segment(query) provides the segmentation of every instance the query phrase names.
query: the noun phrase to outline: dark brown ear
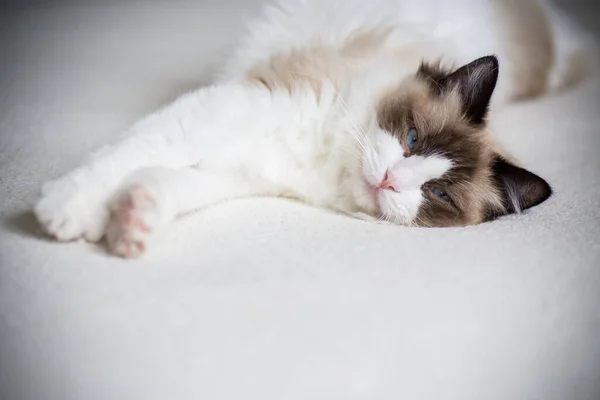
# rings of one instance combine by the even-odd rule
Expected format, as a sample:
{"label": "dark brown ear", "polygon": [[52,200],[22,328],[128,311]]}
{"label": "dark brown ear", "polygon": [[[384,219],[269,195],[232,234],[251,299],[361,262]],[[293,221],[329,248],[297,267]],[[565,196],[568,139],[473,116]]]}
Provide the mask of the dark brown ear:
{"label": "dark brown ear", "polygon": [[496,56],[487,56],[476,60],[464,66],[453,72],[447,71],[438,64],[432,64],[422,63],[418,71],[418,76],[425,78],[431,85],[432,90],[438,93],[441,93],[458,88],[463,104],[463,111],[472,124],[478,125],[484,123],[487,116],[489,104],[497,83],[499,70],[499,64]]}
{"label": "dark brown ear", "polygon": [[484,122],[487,115],[490,102],[497,83],[499,71],[499,64],[496,56],[488,56],[476,60],[462,67],[445,78],[442,84],[448,87],[458,87],[463,103],[463,111],[473,124],[480,124]]}
{"label": "dark brown ear", "polygon": [[500,156],[496,156],[492,163],[492,172],[494,182],[500,190],[503,204],[505,210],[501,211],[497,210],[492,210],[488,213],[487,220],[494,219],[503,215],[517,213],[538,205],[547,200],[552,194],[552,190],[549,184],[545,180],[533,173],[510,163],[505,160]]}

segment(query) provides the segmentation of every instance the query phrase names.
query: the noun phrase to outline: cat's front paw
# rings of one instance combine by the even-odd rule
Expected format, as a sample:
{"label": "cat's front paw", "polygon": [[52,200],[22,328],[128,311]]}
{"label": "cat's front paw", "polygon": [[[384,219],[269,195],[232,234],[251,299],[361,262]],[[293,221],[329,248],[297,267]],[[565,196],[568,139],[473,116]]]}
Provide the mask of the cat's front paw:
{"label": "cat's front paw", "polygon": [[135,184],[122,191],[116,198],[111,207],[111,218],[107,230],[107,241],[109,249],[113,254],[126,258],[137,258],[144,254],[147,248],[149,239],[164,220],[161,204],[154,190],[149,186],[142,184]]}
{"label": "cat's front paw", "polygon": [[71,179],[63,178],[44,185],[41,197],[34,208],[34,214],[46,233],[60,241],[71,241],[82,237],[91,242],[97,242],[103,237],[108,219],[108,209],[103,199],[99,198],[98,193]]}

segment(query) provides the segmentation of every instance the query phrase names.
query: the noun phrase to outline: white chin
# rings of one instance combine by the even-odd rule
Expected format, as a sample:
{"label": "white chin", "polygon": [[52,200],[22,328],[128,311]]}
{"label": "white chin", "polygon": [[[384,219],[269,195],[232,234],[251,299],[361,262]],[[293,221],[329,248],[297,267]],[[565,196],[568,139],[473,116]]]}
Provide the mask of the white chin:
{"label": "white chin", "polygon": [[412,226],[412,218],[406,213],[396,211],[397,207],[393,207],[388,205],[389,201],[385,199],[385,195],[380,194],[379,195],[379,200],[378,213],[384,216],[385,219],[397,225],[406,226]]}

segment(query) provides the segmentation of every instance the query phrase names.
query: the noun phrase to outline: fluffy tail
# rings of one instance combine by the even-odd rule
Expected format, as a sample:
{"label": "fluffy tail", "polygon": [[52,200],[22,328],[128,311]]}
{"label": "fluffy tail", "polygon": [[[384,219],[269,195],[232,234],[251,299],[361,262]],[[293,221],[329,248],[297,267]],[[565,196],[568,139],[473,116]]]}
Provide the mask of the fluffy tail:
{"label": "fluffy tail", "polygon": [[585,80],[592,77],[600,76],[600,60],[598,51],[594,39],[577,27],[563,11],[549,4],[548,0],[541,0],[547,11],[551,23],[555,46],[555,61],[553,69],[550,76],[549,85],[549,91],[554,92],[568,89],[581,83]]}

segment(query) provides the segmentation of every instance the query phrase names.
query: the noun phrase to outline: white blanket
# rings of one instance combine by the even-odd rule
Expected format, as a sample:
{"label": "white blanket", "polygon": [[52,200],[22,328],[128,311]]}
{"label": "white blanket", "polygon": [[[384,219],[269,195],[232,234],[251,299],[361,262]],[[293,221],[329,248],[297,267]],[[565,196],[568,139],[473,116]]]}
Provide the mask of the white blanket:
{"label": "white blanket", "polygon": [[295,399],[580,400],[600,398],[600,80],[592,81],[573,92],[512,107],[494,120],[497,137],[529,168],[550,181],[556,191],[551,200],[525,214],[466,229],[416,229],[371,225],[282,200],[241,200],[181,219],[166,232],[162,240],[140,261],[125,261],[109,256],[100,246],[83,243],[58,244],[44,239],[29,211],[42,183],[74,167],[86,153],[107,142],[142,115],[209,80],[212,65],[229,50],[243,30],[242,18],[257,13],[256,1],[195,1],[195,5],[179,1],[42,6],[1,12],[0,33],[0,398],[11,400]]}

